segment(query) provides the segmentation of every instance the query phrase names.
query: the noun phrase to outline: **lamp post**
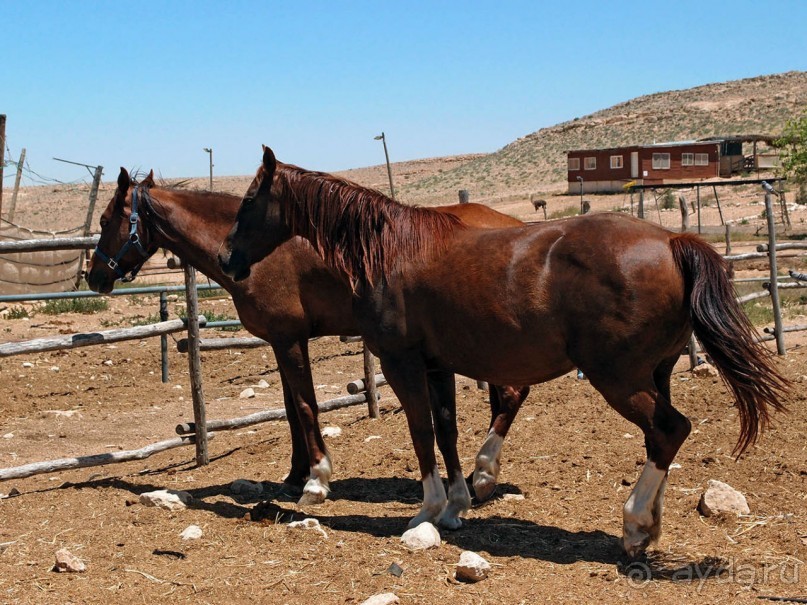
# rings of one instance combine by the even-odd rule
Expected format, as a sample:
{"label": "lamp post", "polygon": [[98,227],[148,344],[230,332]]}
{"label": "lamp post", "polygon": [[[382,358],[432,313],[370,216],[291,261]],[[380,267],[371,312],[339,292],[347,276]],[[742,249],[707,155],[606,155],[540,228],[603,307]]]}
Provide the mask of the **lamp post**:
{"label": "lamp post", "polygon": [[209,190],[213,192],[213,151],[212,147],[208,148],[207,147],[202,149],[209,154]]}
{"label": "lamp post", "polygon": [[583,214],[583,185],[584,181],[583,177],[579,176],[576,177],[580,184],[580,213]]}
{"label": "lamp post", "polygon": [[383,144],[385,155],[391,195],[389,196],[395,201],[395,196],[394,191],[393,182],[390,164],[384,131],[379,135],[374,137],[374,140],[381,140]]}

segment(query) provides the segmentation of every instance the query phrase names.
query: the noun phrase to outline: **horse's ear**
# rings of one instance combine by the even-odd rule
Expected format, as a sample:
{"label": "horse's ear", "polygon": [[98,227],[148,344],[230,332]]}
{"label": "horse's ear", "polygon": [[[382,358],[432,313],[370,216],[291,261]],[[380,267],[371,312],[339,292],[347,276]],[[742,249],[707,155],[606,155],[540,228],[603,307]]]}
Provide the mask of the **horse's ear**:
{"label": "horse's ear", "polygon": [[263,156],[262,163],[264,168],[269,174],[273,174],[276,168],[276,159],[274,154],[272,150],[267,146],[263,145]]}
{"label": "horse's ear", "polygon": [[155,185],[153,169],[152,171],[151,169],[147,177],[143,180],[141,184],[147,187],[154,187]]}
{"label": "horse's ear", "polygon": [[129,174],[127,170],[123,167],[121,167],[117,182],[119,192],[126,196],[131,181]]}

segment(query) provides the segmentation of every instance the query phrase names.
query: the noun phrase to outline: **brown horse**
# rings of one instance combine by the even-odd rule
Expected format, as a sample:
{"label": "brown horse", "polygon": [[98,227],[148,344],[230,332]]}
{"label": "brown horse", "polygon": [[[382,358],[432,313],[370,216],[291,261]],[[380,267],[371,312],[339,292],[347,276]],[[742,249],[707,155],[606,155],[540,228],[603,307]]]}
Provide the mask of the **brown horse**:
{"label": "brown horse", "polygon": [[[224,274],[215,260],[218,248],[235,218],[241,199],[231,195],[157,187],[150,174],[139,186],[132,182],[126,170],[121,169],[117,190],[101,218],[101,238],[91,262],[87,283],[97,292],[110,292],[118,278],[128,280],[158,248],[166,248],[214,279],[231,294],[240,318],[247,330],[270,343],[277,359],[292,440],[291,470],[286,481],[297,487],[305,485],[301,501],[310,503],[322,501],[327,493],[331,470],[331,463],[317,422],[317,406],[308,353],[308,338],[322,335],[353,335],[359,332],[351,311],[351,292],[342,279],[326,266],[307,241],[297,237],[282,245],[256,267],[250,279],[236,283]],[[491,391],[491,424],[488,436],[479,454],[473,480],[475,492],[480,500],[487,499],[495,490],[502,441],[526,394],[524,390],[495,386]],[[522,225],[517,220],[477,204],[445,206],[440,210],[460,217],[469,224],[499,226]],[[442,388],[441,396],[454,398],[454,379],[451,373],[432,378],[436,388]]]}
{"label": "brown horse", "polygon": [[[660,535],[663,498],[669,466],[690,431],[690,423],[670,402],[670,374],[693,330],[736,398],[741,426],[737,452],[742,453],[756,438],[790,384],[776,369],[769,351],[755,342],[752,326],[736,302],[723,259],[710,245],[692,234],[677,234],[622,214],[597,214],[503,230],[472,230],[450,215],[401,205],[384,196],[323,174],[276,162],[272,151],[265,147],[262,165],[248,190],[219,258],[225,271],[237,279],[248,276],[249,266],[294,235],[307,238],[330,266],[355,286],[354,310],[367,343],[380,359],[386,377],[404,406],[423,478],[424,504],[412,524],[434,519],[453,528],[470,502],[454,443],[439,442],[449,477],[448,499],[436,469],[426,374],[435,368],[497,383],[534,385],[579,368],[613,408],[644,431],[647,462],[623,509],[623,547],[634,557]],[[436,423],[454,423],[456,418],[431,411]]]}

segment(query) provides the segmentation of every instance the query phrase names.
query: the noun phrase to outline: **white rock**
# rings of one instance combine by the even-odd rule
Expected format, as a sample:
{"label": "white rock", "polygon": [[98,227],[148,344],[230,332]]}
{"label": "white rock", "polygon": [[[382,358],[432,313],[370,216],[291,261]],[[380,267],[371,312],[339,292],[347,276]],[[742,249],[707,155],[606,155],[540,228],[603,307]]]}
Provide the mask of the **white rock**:
{"label": "white rock", "polygon": [[719,374],[716,368],[712,365],[708,363],[703,363],[697,366],[691,371],[695,376],[702,377],[718,377]]}
{"label": "white rock", "polygon": [[267,381],[262,379],[255,386],[256,388],[260,388],[264,389],[269,387],[270,386],[268,382]]}
{"label": "white rock", "polygon": [[203,534],[202,530],[199,526],[195,525],[191,525],[181,532],[180,537],[184,540],[195,540],[201,538]]}
{"label": "white rock", "polygon": [[716,480],[709,480],[707,488],[701,497],[698,507],[698,510],[706,517],[722,513],[733,513],[738,515],[745,514],[750,514],[750,509],[744,495],[727,484]]}
{"label": "white rock", "polygon": [[306,518],[301,521],[292,522],[288,524],[289,529],[290,528],[311,529],[316,531],[321,534],[324,538],[328,539],[328,536],[324,529],[321,527],[320,523],[317,519],[313,518]]}
{"label": "white rock", "polygon": [[340,427],[332,426],[328,426],[322,429],[322,433],[323,437],[337,437],[342,434],[342,430]]}
{"label": "white rock", "polygon": [[34,364],[30,362],[23,362],[22,365],[23,368],[27,368],[29,369],[34,367]]}
{"label": "white rock", "polygon": [[502,496],[503,501],[504,500],[524,500],[525,496],[523,494],[513,493],[507,493]]}
{"label": "white rock", "polygon": [[263,493],[263,486],[262,484],[243,479],[234,480],[230,485],[230,493],[252,497],[259,496]]}
{"label": "white rock", "polygon": [[53,366],[49,369],[54,372],[58,372],[60,371],[60,367],[58,366]]}
{"label": "white rock", "polygon": [[249,387],[245,389],[238,395],[240,399],[254,398],[255,396],[255,392],[253,388]]}
{"label": "white rock", "polygon": [[14,433],[10,432],[5,434],[1,437],[4,439],[10,439],[14,438]]}
{"label": "white rock", "polygon": [[86,571],[86,566],[83,561],[74,555],[68,550],[63,548],[56,552],[55,557],[56,561],[54,570],[58,572],[65,572],[80,573]]}
{"label": "white rock", "polygon": [[364,439],[365,444],[366,443],[369,442],[373,440],[381,439],[381,436],[377,435],[371,435]]}
{"label": "white rock", "polygon": [[102,364],[106,366],[110,366],[114,365],[114,364],[113,360],[109,359],[108,359],[104,361],[103,360]]}
{"label": "white rock", "polygon": [[170,510],[178,510],[185,509],[189,503],[193,501],[192,497],[189,493],[182,491],[164,489],[141,494],[139,500],[141,504]]}
{"label": "white rock", "polygon": [[439,532],[434,525],[426,521],[416,527],[408,530],[402,535],[401,540],[407,547],[413,550],[418,550],[432,548],[440,546],[441,540]]}
{"label": "white rock", "polygon": [[477,582],[485,579],[488,575],[491,569],[490,563],[484,558],[472,551],[463,551],[460,556],[459,562],[456,569],[456,579],[468,582]]}
{"label": "white rock", "polygon": [[393,593],[381,593],[372,596],[361,603],[361,605],[391,605],[399,603],[399,598]]}

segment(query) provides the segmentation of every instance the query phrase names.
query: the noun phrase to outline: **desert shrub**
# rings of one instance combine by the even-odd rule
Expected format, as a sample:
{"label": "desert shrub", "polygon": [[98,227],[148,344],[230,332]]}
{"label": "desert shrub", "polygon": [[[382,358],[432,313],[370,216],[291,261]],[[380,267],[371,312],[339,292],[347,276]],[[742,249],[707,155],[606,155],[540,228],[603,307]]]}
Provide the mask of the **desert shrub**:
{"label": "desert shrub", "polygon": [[108,309],[108,300],[101,298],[79,298],[77,299],[59,299],[46,301],[48,302],[37,311],[47,315],[57,315],[65,313],[93,314]]}
{"label": "desert shrub", "polygon": [[677,206],[676,197],[672,189],[666,189],[661,196],[661,208],[665,210],[674,210]]}
{"label": "desert shrub", "polygon": [[19,306],[15,306],[10,309],[6,317],[9,319],[19,319],[28,318],[29,314],[27,310],[23,307]]}

